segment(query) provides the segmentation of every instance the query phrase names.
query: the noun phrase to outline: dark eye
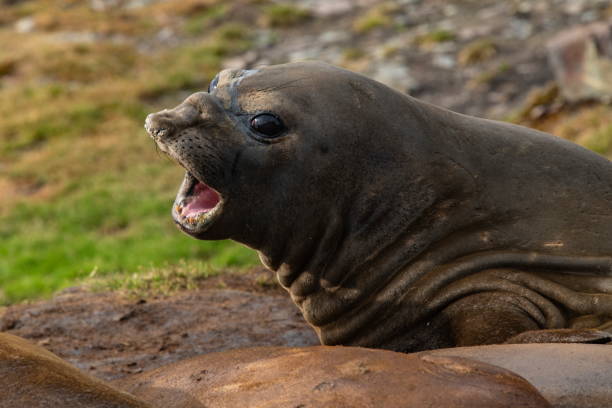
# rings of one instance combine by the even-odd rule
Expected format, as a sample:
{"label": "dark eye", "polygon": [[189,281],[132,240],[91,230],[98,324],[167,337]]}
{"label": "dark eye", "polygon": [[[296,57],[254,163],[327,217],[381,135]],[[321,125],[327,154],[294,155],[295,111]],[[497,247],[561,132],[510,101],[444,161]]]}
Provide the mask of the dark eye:
{"label": "dark eye", "polygon": [[208,93],[210,93],[216,89],[218,84],[219,79],[219,75],[216,75],[211,81],[209,84],[208,89]]}
{"label": "dark eye", "polygon": [[275,116],[271,114],[260,114],[253,117],[250,121],[250,125],[252,129],[261,134],[269,138],[275,137],[285,130],[285,127],[281,120]]}

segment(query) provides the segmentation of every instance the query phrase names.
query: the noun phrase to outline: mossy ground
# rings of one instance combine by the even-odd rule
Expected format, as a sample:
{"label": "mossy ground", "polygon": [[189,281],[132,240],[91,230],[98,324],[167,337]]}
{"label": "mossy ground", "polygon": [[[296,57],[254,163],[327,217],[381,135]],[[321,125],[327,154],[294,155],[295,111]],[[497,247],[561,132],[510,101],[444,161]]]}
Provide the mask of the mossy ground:
{"label": "mossy ground", "polygon": [[[249,27],[238,20],[228,25],[219,20],[227,6],[214,1],[190,2],[157,3],[134,11],[95,12],[84,2],[38,1],[2,6],[10,23],[0,27],[0,64],[5,68],[0,73],[0,214],[0,303],[9,303],[28,298],[48,295],[95,272],[98,276],[119,273],[123,276],[162,266],[170,268],[185,262],[195,262],[214,269],[250,266],[257,262],[253,251],[229,242],[205,242],[193,240],[177,231],[169,215],[171,203],[182,177],[182,170],[157,152],[142,128],[146,113],[179,103],[186,94],[204,88],[220,67],[223,58],[245,50],[250,46]],[[156,34],[167,19],[187,22],[173,27],[197,38],[172,47],[160,47],[153,52],[143,51],[147,38]],[[33,33],[15,33],[12,26],[19,18],[31,18],[36,24]],[[86,31],[97,40],[65,40],[66,33]]]}
{"label": "mossy ground", "polygon": [[[141,127],[147,113],[178,104],[187,94],[204,89],[225,61],[257,45],[259,29],[282,44],[282,29],[295,35],[320,33],[328,29],[352,31],[351,41],[342,45],[340,59],[352,67],[367,67],[372,54],[367,46],[370,37],[383,48],[383,58],[397,59],[413,51],[426,55],[433,49],[459,40],[457,33],[432,26],[428,31],[414,31],[411,42],[386,45],[383,38],[411,30],[402,23],[403,6],[393,1],[382,1],[375,7],[364,8],[342,20],[317,21],[314,14],[288,2],[265,0],[174,0],[159,2],[142,2],[138,7],[122,7],[131,0],[109,2],[64,0],[4,1],[0,7],[0,232],[0,304],[48,295],[90,275],[135,285],[140,274],[157,276],[173,282],[172,271],[199,268],[209,275],[225,268],[248,267],[257,263],[254,252],[231,242],[198,242],[176,231],[168,214],[183,171],[158,152]],[[577,141],[604,155],[612,157],[612,107],[600,104],[557,110],[546,92],[529,100],[516,121]],[[508,74],[512,65],[505,62],[504,46],[491,37],[462,47],[458,60],[478,72],[463,91],[484,90]],[[92,9],[92,4],[111,4],[103,10]]]}

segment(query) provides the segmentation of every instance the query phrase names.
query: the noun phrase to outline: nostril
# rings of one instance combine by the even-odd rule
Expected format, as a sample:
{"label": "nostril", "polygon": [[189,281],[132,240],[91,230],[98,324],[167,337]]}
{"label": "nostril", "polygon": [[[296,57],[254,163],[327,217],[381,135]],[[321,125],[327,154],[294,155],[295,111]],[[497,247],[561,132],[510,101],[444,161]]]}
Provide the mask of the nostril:
{"label": "nostril", "polygon": [[154,130],[154,133],[157,138],[163,138],[167,136],[168,130],[167,128],[158,128]]}
{"label": "nostril", "polygon": [[150,114],[146,117],[144,126],[146,130],[152,138],[157,140],[165,138],[169,135],[170,131],[170,127],[158,119],[158,114]]}

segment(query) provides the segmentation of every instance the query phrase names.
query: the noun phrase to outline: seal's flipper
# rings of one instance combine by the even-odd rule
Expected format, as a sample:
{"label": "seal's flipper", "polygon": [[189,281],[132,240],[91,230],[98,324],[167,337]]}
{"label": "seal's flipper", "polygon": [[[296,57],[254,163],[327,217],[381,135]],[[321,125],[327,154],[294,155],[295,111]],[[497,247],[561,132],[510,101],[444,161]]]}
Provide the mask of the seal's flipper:
{"label": "seal's flipper", "polygon": [[571,343],[594,344],[609,344],[612,340],[612,334],[595,329],[550,329],[548,330],[533,330],[524,332],[512,337],[505,342],[505,344],[545,343]]}

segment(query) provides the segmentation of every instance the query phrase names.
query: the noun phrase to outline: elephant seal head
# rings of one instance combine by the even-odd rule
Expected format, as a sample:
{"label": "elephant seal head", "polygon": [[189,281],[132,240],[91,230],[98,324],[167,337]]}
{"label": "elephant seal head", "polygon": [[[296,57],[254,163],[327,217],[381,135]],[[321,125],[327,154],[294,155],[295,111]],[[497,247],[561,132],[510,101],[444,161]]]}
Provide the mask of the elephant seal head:
{"label": "elephant seal head", "polygon": [[[390,203],[380,204],[381,191],[387,197],[397,190],[397,177],[404,177],[406,167],[417,168],[419,162],[417,145],[406,151],[401,135],[411,131],[398,119],[407,112],[399,110],[404,96],[368,78],[323,63],[305,62],[246,71],[224,70],[211,82],[209,92],[194,93],[176,108],[149,115],[145,127],[161,149],[187,170],[172,211],[175,222],[185,232],[199,239],[233,239],[261,251],[265,265],[277,270],[283,263],[305,263],[325,235],[326,227],[350,216],[358,225],[360,217],[383,216]],[[408,197],[402,193],[404,200],[427,200],[428,192]],[[450,178],[439,173],[439,184]]]}

